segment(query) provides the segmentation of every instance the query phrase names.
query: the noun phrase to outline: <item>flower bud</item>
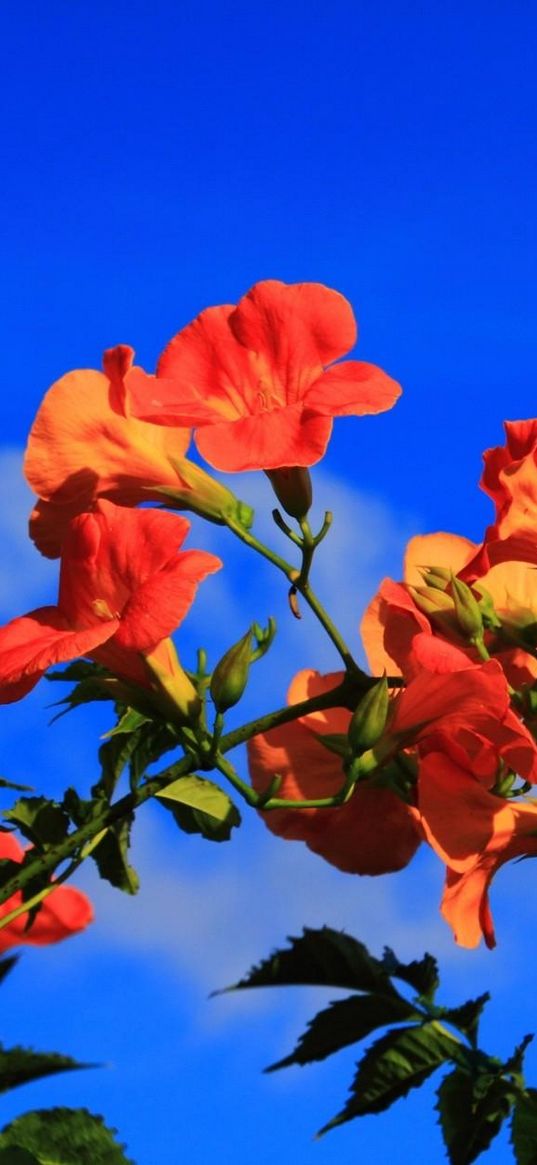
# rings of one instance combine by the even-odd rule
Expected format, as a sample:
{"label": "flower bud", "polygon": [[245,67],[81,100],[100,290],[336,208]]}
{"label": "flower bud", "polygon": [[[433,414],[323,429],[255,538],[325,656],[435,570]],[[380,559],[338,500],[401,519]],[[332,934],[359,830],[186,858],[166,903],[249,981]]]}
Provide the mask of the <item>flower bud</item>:
{"label": "flower bud", "polygon": [[305,518],[312,504],[312,484],[308,469],[299,467],[283,467],[278,469],[265,472],[281,505],[288,514],[299,521]]}
{"label": "flower bud", "polygon": [[201,709],[201,701],[194,686],[182,667],[172,640],[168,638],[162,641],[150,652],[144,654],[145,665],[151,679],[152,699],[165,717],[186,724],[192,724],[198,720]]}
{"label": "flower bud", "polygon": [[353,714],[348,731],[348,736],[351,749],[354,756],[358,755],[374,747],[382,735],[387,721],[389,706],[389,694],[386,676],[384,676],[369,689],[358,705]]}
{"label": "flower bud", "polygon": [[244,636],[223,655],[213,672],[210,684],[210,692],[218,713],[223,713],[236,704],[241,698],[246,687],[252,655],[251,648],[251,629]]}
{"label": "flower bud", "polygon": [[253,509],[234,495],[229,489],[208,474],[193,462],[186,458],[171,459],[178,476],[178,486],[151,487],[151,494],[158,493],[168,499],[172,508],[190,511],[215,523],[225,525],[228,518],[234,519],[247,530],[251,527],[254,515]]}
{"label": "flower bud", "polygon": [[431,566],[433,567],[422,568],[421,573],[427,587],[433,588],[442,591],[446,591],[451,580],[451,576],[452,572],[446,568]]}
{"label": "flower bud", "polygon": [[469,586],[453,574],[451,581],[451,587],[457,620],[460,628],[465,636],[471,640],[483,636],[483,618],[478,603]]}

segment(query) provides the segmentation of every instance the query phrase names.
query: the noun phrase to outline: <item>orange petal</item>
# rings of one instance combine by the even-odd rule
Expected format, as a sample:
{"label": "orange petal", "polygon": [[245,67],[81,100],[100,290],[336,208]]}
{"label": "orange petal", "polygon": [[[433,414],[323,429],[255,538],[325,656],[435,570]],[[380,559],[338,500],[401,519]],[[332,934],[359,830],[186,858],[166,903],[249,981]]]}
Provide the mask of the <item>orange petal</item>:
{"label": "orange petal", "polygon": [[[189,443],[189,432],[183,428],[165,429],[127,416],[117,408],[117,387],[105,374],[91,370],[69,372],[53,385],[43,400],[30,433],[25,460],[25,471],[28,482],[39,497],[61,503],[79,502],[79,511],[87,507],[99,493],[130,491],[128,501],[132,501],[132,489],[139,491],[150,485],[175,485],[178,478],[170,459],[183,455]],[[132,375],[137,384],[141,370],[132,370],[126,377],[127,386]],[[135,500],[142,500],[143,492]]]}
{"label": "orange petal", "polygon": [[468,563],[478,548],[477,544],[462,536],[441,532],[432,534],[412,537],[409,542],[406,549],[404,563],[404,578],[406,583],[415,586],[422,586],[424,582],[420,567],[435,566],[450,569],[455,575]]}
{"label": "orange petal", "polygon": [[300,403],[288,407],[261,412],[257,415],[244,417],[234,422],[224,422],[202,427],[197,430],[195,439],[199,452],[212,467],[227,472],[232,472],[255,469],[273,469],[291,466],[311,466],[322,458],[329,440],[332,424],[330,418],[304,412]]}
{"label": "orange petal", "polygon": [[361,415],[376,414],[392,408],[402,392],[401,386],[375,365],[356,361],[348,361],[333,366],[322,374],[307,391],[304,397],[304,408],[326,416]]}
{"label": "orange petal", "polygon": [[[263,355],[279,382],[287,387],[286,399],[290,403],[304,395],[304,375],[332,362],[348,352],[356,342],[357,330],[351,304],[338,292],[319,283],[301,283],[288,285],[276,280],[267,280],[258,283],[240,300],[229,321],[232,332],[243,346]],[[316,376],[310,376],[308,383],[312,383]]]}
{"label": "orange petal", "polygon": [[112,619],[82,630],[76,630],[56,607],[43,607],[12,621],[0,629],[0,703],[8,703],[20,699],[30,691],[49,667],[60,662],[66,662],[89,652],[112,635],[118,626],[117,620]]}

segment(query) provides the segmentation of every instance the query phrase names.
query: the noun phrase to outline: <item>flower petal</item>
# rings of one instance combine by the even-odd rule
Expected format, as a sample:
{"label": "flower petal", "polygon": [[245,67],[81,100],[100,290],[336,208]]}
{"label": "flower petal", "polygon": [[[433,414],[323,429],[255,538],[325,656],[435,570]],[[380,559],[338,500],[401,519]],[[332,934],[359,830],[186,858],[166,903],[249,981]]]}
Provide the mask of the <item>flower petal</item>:
{"label": "flower petal", "polygon": [[0,629],[0,703],[8,703],[20,699],[32,689],[49,666],[85,655],[112,635],[118,626],[118,621],[113,619],[84,630],[75,630],[56,607],[43,607],[12,621]]}
{"label": "flower petal", "polygon": [[264,355],[282,383],[293,386],[302,378],[304,371],[329,364],[348,352],[356,343],[357,329],[351,305],[340,293],[319,283],[301,283],[288,285],[278,280],[265,280],[257,283],[239,302],[229,321],[231,330],[244,347]]}
{"label": "flower petal", "polygon": [[327,446],[332,426],[331,419],[304,412],[300,403],[288,407],[267,411],[235,421],[215,424],[198,429],[195,435],[195,441],[200,453],[211,466],[226,472],[232,472],[255,469],[274,469],[292,466],[308,467],[314,464],[322,458]]}
{"label": "flower petal", "polygon": [[402,392],[401,386],[375,365],[357,361],[347,361],[335,365],[323,373],[308,389],[304,395],[304,408],[322,415],[333,416],[377,414],[393,407]]}
{"label": "flower petal", "polygon": [[216,422],[225,419],[232,420],[249,413],[249,403],[255,400],[257,388],[250,355],[236,339],[229,327],[229,317],[235,310],[233,305],[224,305],[203,310],[195,320],[180,331],[167,346],[159,359],[153,400],[149,403],[135,387],[131,396],[134,414],[167,424],[174,417],[188,418],[188,423],[193,425]]}
{"label": "flower petal", "polygon": [[[28,912],[20,915],[0,931],[0,954],[17,945],[35,945],[40,946],[56,943],[84,929],[93,921],[94,915],[91,903],[84,893],[74,888],[59,886],[44,901],[30,928],[26,930],[28,919]],[[22,903],[22,896],[19,892],[0,906],[0,919]]]}

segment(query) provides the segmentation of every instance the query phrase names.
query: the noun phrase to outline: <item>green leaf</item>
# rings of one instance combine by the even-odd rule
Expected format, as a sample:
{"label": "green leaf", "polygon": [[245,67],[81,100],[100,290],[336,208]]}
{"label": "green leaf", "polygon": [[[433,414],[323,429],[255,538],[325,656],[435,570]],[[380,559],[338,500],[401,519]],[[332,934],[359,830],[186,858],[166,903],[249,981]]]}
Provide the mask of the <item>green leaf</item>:
{"label": "green leaf", "polygon": [[107,734],[108,738],[99,750],[99,759],[102,771],[100,779],[92,789],[92,794],[97,796],[103,793],[110,800],[127,763],[130,767],[131,787],[136,787],[149,764],[159,759],[164,753],[178,746],[177,737],[171,728],[164,724],[155,722],[148,717],[132,708],[127,708],[122,714],[117,725]]}
{"label": "green leaf", "polygon": [[0,1092],[5,1092],[17,1086],[45,1076],[55,1074],[63,1071],[86,1068],[92,1066],[80,1063],[70,1057],[55,1053],[42,1053],[20,1047],[5,1049],[0,1044]]}
{"label": "green leaf", "polygon": [[460,1030],[466,1035],[472,1045],[476,1047],[479,1021],[485,1005],[490,1000],[490,996],[488,991],[474,1000],[470,1000],[456,1008],[440,1008],[436,1010],[436,1015]]}
{"label": "green leaf", "polygon": [[385,947],[382,964],[388,974],[407,983],[418,993],[419,997],[429,1001],[433,999],[439,984],[438,966],[434,957],[426,953],[421,960],[416,960],[406,964],[400,962],[395,954],[390,948]]}
{"label": "green leaf", "polygon": [[318,930],[305,928],[301,937],[290,937],[291,948],[276,951],[268,958],[252,968],[248,975],[225,990],[232,990],[254,987],[300,985],[319,985],[345,988],[400,997],[390,980],[382,962],[370,955],[365,945],[352,937],[327,927]]}
{"label": "green leaf", "polygon": [[115,699],[115,687],[107,687],[106,682],[112,678],[111,673],[101,665],[87,661],[81,660],[70,664],[62,670],[50,671],[45,674],[48,681],[74,682],[75,686],[68,695],[52,706],[64,706],[62,711],[58,712],[53,718],[53,722],[74,709],[89,702]]}
{"label": "green leaf", "polygon": [[171,811],[179,827],[187,833],[199,833],[209,840],[220,842],[229,839],[232,828],[239,825],[241,820],[239,812],[227,794],[212,782],[195,775],[187,775],[176,780],[156,795],[163,805]]}
{"label": "green leaf", "polygon": [[136,894],[139,888],[139,880],[136,872],[128,861],[128,851],[130,843],[130,832],[132,825],[133,817],[123,819],[108,827],[101,841],[91,852],[91,856],[96,863],[100,876],[111,883],[115,887],[132,895]]}
{"label": "green leaf", "polygon": [[267,1068],[267,1072],[295,1064],[303,1065],[312,1061],[321,1060],[343,1048],[364,1038],[376,1029],[411,1019],[419,1020],[423,1017],[405,1000],[397,996],[358,995],[333,1003],[314,1017],[292,1053],[287,1057]]}
{"label": "green leaf", "polygon": [[[96,1116],[83,1109],[56,1108],[47,1110],[38,1110],[24,1114],[5,1127],[0,1136],[0,1163],[7,1165],[11,1158],[6,1155],[11,1148],[24,1149],[34,1157],[40,1165],[134,1165],[124,1156],[123,1147],[115,1139],[115,1130],[108,1129],[100,1116]],[[13,1156],[14,1165],[18,1158]],[[4,1163],[1,1153],[4,1149]],[[19,1158],[22,1165],[24,1158]]]}
{"label": "green leaf", "polygon": [[33,792],[33,786],[13,782],[5,778],[0,778],[0,788],[12,789],[16,791],[29,792]]}
{"label": "green leaf", "polygon": [[18,961],[18,956],[8,956],[0,961],[0,985],[14,967]]}
{"label": "green leaf", "polygon": [[536,1165],[537,1157],[537,1089],[528,1088],[525,1092],[516,1099],[511,1129],[511,1140],[517,1165]]}
{"label": "green leaf", "polygon": [[356,1117],[382,1112],[397,1100],[407,1095],[410,1089],[418,1087],[440,1066],[451,1059],[457,1041],[441,1031],[435,1021],[419,1026],[412,1026],[388,1032],[368,1049],[358,1067],[358,1071],[353,1083],[351,1096],[344,1109],[320,1130],[320,1135],[331,1129]]}
{"label": "green leaf", "polygon": [[60,804],[43,797],[24,797],[15,802],[11,809],[5,810],[3,814],[4,819],[17,826],[21,833],[36,847],[41,849],[51,845],[56,845],[65,839],[69,826],[69,818]]}
{"label": "green leaf", "polygon": [[0,1149],[0,1165],[41,1165],[39,1159],[27,1150],[20,1148],[12,1147],[5,1149]]}
{"label": "green leaf", "polygon": [[[514,1098],[512,1084],[501,1075],[504,1066],[500,1064],[487,1072],[487,1057],[483,1057],[483,1063],[473,1075],[459,1068],[445,1078],[438,1091],[438,1108],[443,1135],[451,1165],[469,1165],[488,1148],[500,1130],[504,1120],[509,1114]],[[494,1065],[494,1061],[489,1061],[489,1065]]]}

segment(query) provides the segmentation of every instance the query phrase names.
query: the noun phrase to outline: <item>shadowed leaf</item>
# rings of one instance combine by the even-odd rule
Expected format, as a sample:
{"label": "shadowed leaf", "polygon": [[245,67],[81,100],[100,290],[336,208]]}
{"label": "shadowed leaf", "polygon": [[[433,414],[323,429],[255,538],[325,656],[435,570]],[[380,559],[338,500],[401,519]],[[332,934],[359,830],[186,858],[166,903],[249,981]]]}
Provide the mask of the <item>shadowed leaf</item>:
{"label": "shadowed leaf", "polygon": [[304,1065],[309,1062],[323,1059],[337,1051],[364,1038],[376,1029],[412,1019],[419,1020],[422,1016],[405,1000],[397,996],[357,995],[334,1003],[316,1015],[299,1041],[294,1051],[287,1057],[269,1067],[266,1071],[271,1071],[294,1064]]}
{"label": "shadowed leaf", "polygon": [[[40,1165],[134,1165],[124,1155],[123,1148],[115,1139],[115,1130],[107,1129],[101,1117],[92,1115],[85,1109],[57,1108],[26,1113],[5,1127],[0,1136],[0,1163],[7,1165],[9,1158],[6,1154],[13,1148],[23,1149],[34,1156]],[[4,1150],[4,1161],[1,1155]],[[19,1158],[22,1164],[24,1158]]]}
{"label": "shadowed leaf", "polygon": [[458,1042],[442,1032],[433,1021],[419,1027],[413,1026],[388,1032],[367,1050],[360,1064],[352,1086],[351,1096],[344,1109],[320,1130],[320,1135],[337,1126],[356,1117],[382,1112],[397,1100],[407,1095],[410,1089],[420,1086],[438,1067],[450,1060],[457,1049]]}
{"label": "shadowed leaf", "polygon": [[252,968],[248,975],[225,990],[232,990],[254,987],[300,985],[318,985],[353,989],[366,992],[371,991],[400,998],[390,981],[382,962],[370,955],[364,944],[342,932],[326,927],[318,930],[305,928],[302,937],[290,937],[291,948],[274,952],[270,957]]}
{"label": "shadowed leaf", "polygon": [[514,1111],[511,1130],[511,1140],[517,1165],[536,1165],[537,1159],[537,1090],[529,1088],[525,1093],[517,1098]]}

